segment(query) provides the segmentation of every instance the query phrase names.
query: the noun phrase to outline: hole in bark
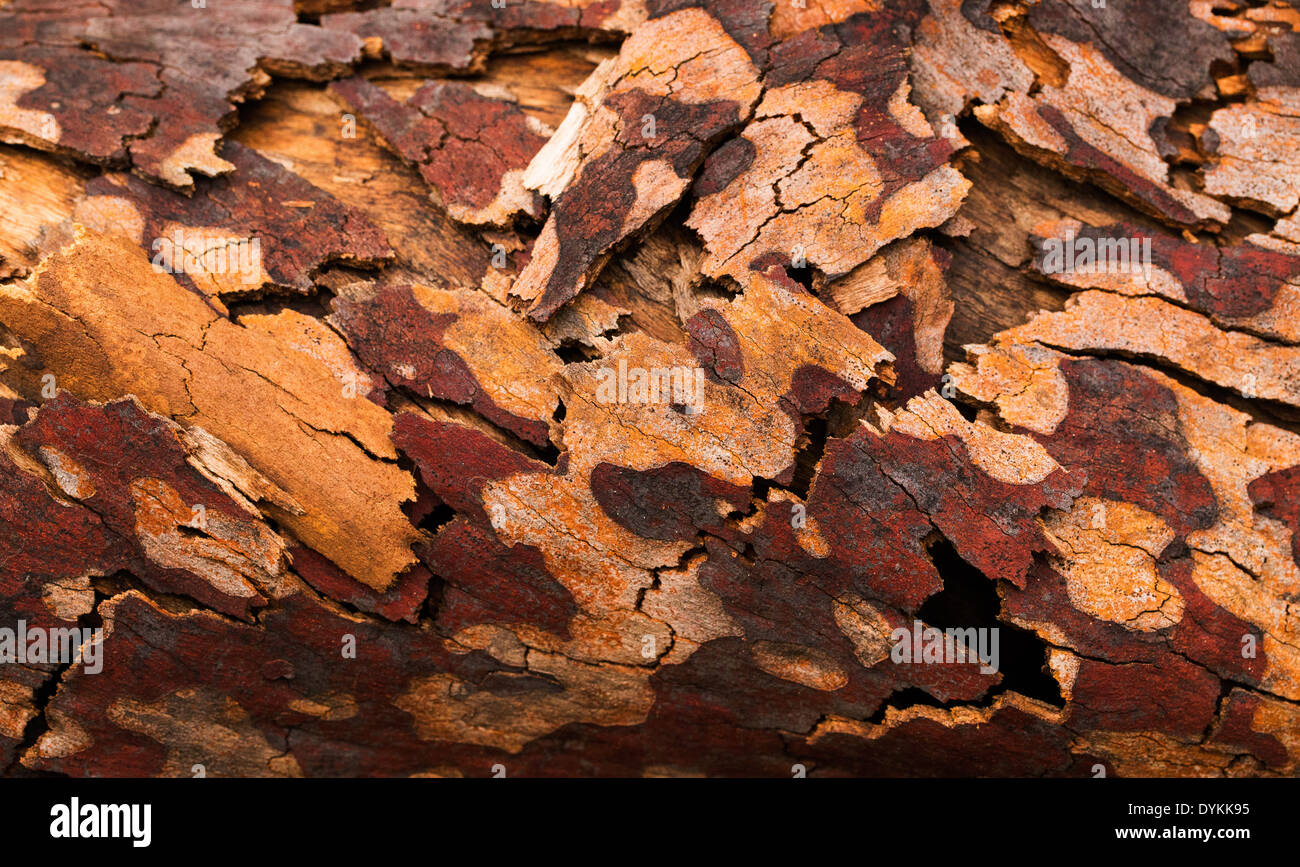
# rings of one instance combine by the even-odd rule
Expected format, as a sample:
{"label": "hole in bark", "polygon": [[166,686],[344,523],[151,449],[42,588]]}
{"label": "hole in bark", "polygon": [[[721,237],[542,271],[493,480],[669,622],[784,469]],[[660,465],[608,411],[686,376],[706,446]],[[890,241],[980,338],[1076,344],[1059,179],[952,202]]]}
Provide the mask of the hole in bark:
{"label": "hole in bark", "polygon": [[349,4],[313,2],[304,2],[304,0],[298,0],[294,3],[298,23],[303,24],[319,25],[322,13],[342,11],[358,12],[391,6],[393,0],[353,0]]}
{"label": "hole in bark", "polygon": [[814,417],[808,420],[805,429],[806,442],[797,452],[795,462],[795,470],[789,487],[790,491],[802,499],[806,499],[811,482],[816,472],[817,467],[824,453],[828,435],[828,426],[826,418]]}
{"label": "hole in bark", "polygon": [[1011,691],[1060,707],[1065,706],[1057,682],[1047,671],[1047,647],[1034,633],[998,620],[1001,605],[994,583],[961,557],[949,541],[940,537],[929,546],[930,555],[943,581],[944,589],[927,599],[916,614],[927,625],[942,629],[974,627],[999,629],[999,670],[1002,676],[1002,682],[990,692],[989,698],[996,694]]}
{"label": "hole in bark", "polygon": [[848,438],[856,432],[864,419],[871,417],[879,396],[874,393],[879,383],[878,379],[871,384],[871,393],[865,393],[855,404],[833,401],[826,415],[828,438]]}
{"label": "hole in bark", "polygon": [[[98,605],[105,599],[130,591],[135,591],[143,595],[153,604],[171,614],[188,614],[206,607],[191,597],[159,591],[154,589],[133,573],[124,570],[120,570],[108,576],[96,576],[91,579],[91,586],[96,594],[96,609],[92,614],[98,619]],[[81,625],[103,625],[89,621],[83,624],[79,621]]]}
{"label": "hole in bark", "polygon": [[565,340],[552,350],[566,364],[581,363],[598,357],[597,353],[574,340]]}
{"label": "hole in bark", "polygon": [[31,419],[31,411],[36,405],[20,398],[10,400],[0,399],[0,424],[9,424],[20,426],[27,424]]}
{"label": "hole in bark", "polygon": [[425,599],[417,614],[417,620],[423,620],[436,621],[446,589],[446,580],[439,575],[431,573]]}
{"label": "hole in bark", "polygon": [[435,535],[455,517],[456,513],[454,509],[444,503],[436,506],[417,523],[418,528]]}
{"label": "hole in bark", "polygon": [[535,455],[537,459],[551,466],[557,466],[560,453],[560,449],[553,443],[549,442],[544,446],[535,446]]}
{"label": "hole in bark", "polygon": [[327,289],[318,288],[314,295],[252,295],[233,298],[228,296],[222,299],[227,308],[229,320],[238,323],[245,315],[276,315],[286,310],[291,310],[322,321],[331,314],[330,303],[335,295]]}
{"label": "hole in bark", "polygon": [[961,416],[969,422],[975,422],[978,414],[978,409],[974,406],[958,400],[950,401],[957,410]]}
{"label": "hole in bark", "polygon": [[724,276],[716,280],[706,279],[696,287],[695,292],[697,296],[727,300],[733,300],[744,292],[739,283],[728,277]]}
{"label": "hole in bark", "polygon": [[951,707],[964,703],[958,702],[952,702],[945,704],[919,687],[907,687],[895,691],[883,702],[871,716],[867,717],[866,722],[877,725],[882,724],[889,709],[899,710],[914,706]]}
{"label": "hole in bark", "polygon": [[793,280],[812,294],[813,288],[813,269],[811,265],[805,265],[801,267],[795,267],[792,265],[785,265],[785,273]]}
{"label": "hole in bark", "polygon": [[70,666],[62,666],[51,670],[47,679],[38,685],[34,690],[32,704],[37,713],[25,724],[20,742],[14,752],[13,764],[5,770],[5,776],[32,776],[53,777],[59,775],[31,771],[20,764],[21,755],[34,746],[41,737],[49,731],[49,722],[47,716],[47,709],[58,689],[63,670]]}

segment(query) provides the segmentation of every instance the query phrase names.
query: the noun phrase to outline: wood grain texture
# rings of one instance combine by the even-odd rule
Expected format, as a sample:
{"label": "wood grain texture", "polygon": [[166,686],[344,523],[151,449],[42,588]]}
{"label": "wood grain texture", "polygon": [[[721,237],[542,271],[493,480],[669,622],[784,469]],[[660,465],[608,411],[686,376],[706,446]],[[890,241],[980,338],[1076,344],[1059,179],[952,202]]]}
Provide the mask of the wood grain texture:
{"label": "wood grain texture", "polygon": [[944,0],[643,0],[234,0],[74,3],[0,2],[0,629],[98,630],[79,656],[0,654],[0,752],[8,775],[207,776],[490,776],[691,776],[1096,776],[1296,776],[1300,771],[1300,385],[1300,11],[1287,2]]}

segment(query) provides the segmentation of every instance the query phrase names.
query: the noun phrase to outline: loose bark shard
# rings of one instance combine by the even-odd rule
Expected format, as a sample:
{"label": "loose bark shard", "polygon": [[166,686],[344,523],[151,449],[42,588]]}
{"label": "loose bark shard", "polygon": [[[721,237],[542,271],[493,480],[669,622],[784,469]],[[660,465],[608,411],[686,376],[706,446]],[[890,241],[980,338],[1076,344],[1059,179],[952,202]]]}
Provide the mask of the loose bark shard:
{"label": "loose bark shard", "polygon": [[577,0],[571,3],[530,0],[493,5],[489,0],[396,0],[390,6],[359,12],[344,12],[322,16],[322,26],[329,30],[355,34],[365,40],[368,55],[387,57],[400,66],[411,67],[426,72],[481,72],[489,50],[514,45],[629,32],[645,18],[644,4],[638,0]]}
{"label": "loose bark shard", "polygon": [[952,144],[934,135],[920,111],[908,101],[906,47],[898,32],[899,22],[888,17],[858,18],[839,26],[806,33],[781,45],[764,80],[767,89],[750,126],[709,158],[694,192],[697,200],[687,223],[703,236],[708,254],[701,268],[711,276],[727,275],[742,282],[744,273],[774,255],[800,268],[810,265],[833,277],[845,274],[889,242],[921,228],[939,226],[955,213],[969,185],[947,162]]}
{"label": "loose bark shard", "polygon": [[944,365],[943,341],[955,307],[944,277],[951,256],[926,241],[910,238],[888,247],[846,276],[826,287],[834,306],[840,312],[850,316],[857,326],[875,337],[895,358],[893,366],[897,378],[896,385],[903,397],[913,397],[938,386]]}
{"label": "loose bark shard", "polygon": [[1245,396],[1300,406],[1300,347],[1278,345],[1247,334],[1218,330],[1208,318],[1155,298],[1127,298],[1107,292],[1089,291],[1072,298],[1064,312],[1041,314],[1015,333],[1017,338],[1067,350],[1112,352],[1157,359],[1219,386],[1238,391]]}
{"label": "loose bark shard", "polygon": [[[922,105],[944,125],[972,104],[977,118],[1003,135],[1018,150],[1072,177],[1093,182],[1142,210],[1170,223],[1209,228],[1229,221],[1230,209],[1214,198],[1176,184],[1164,160],[1169,144],[1162,134],[1179,106],[1212,87],[1208,64],[1234,57],[1226,38],[1175,0],[1156,4],[1122,3],[1095,9],[1086,3],[1060,0],[1000,12],[996,21],[985,4],[960,4],[934,0],[932,16],[921,25],[922,36],[915,62]],[[1173,50],[1174,44],[1197,45],[1192,54]],[[1170,28],[1187,33],[1174,42],[1166,39]],[[1137,23],[1149,16],[1162,22],[1156,27]],[[971,68],[963,58],[977,56],[980,64]],[[948,126],[950,135],[960,140],[960,134]]]}
{"label": "loose bark shard", "polygon": [[[79,396],[103,401],[130,392],[149,410],[209,431],[248,458],[249,463],[299,503],[301,515],[270,504],[267,511],[362,582],[382,591],[415,559],[408,548],[417,536],[399,507],[414,494],[411,477],[383,459],[396,457],[387,439],[392,419],[357,391],[347,398],[343,381],[314,355],[280,342],[293,328],[292,313],[238,326],[216,314],[165,274],[156,274],[142,252],[127,241],[86,233],[69,249],[50,257],[25,285],[0,287],[0,319],[35,352],[59,382]],[[16,388],[40,391],[38,371],[9,369]],[[319,461],[338,469],[325,477],[314,471]]]}
{"label": "loose bark shard", "polygon": [[[1095,288],[1130,297],[1153,296],[1166,299],[1209,317],[1221,329],[1246,331],[1286,344],[1300,341],[1300,257],[1266,250],[1249,243],[1228,247],[1187,243],[1129,224],[1092,227],[1073,220],[1036,225],[1030,239],[1036,248],[1035,267],[1050,278],[1076,288]],[[1067,253],[1074,253],[1070,267],[1064,267]],[[1091,265],[1085,259],[1090,250]]]}
{"label": "loose bark shard", "polygon": [[536,219],[543,212],[539,196],[523,187],[524,170],[545,141],[544,130],[510,102],[481,95],[466,85],[454,82],[430,82],[416,91],[406,103],[399,103],[378,86],[362,78],[356,77],[333,84],[331,88],[374,125],[390,148],[416,167],[432,189],[435,201],[458,220],[474,224],[506,224],[519,213]]}
{"label": "loose bark shard", "polygon": [[[557,408],[558,392],[552,380],[560,371],[561,363],[538,333],[483,294],[471,291],[454,292],[419,286],[381,286],[366,298],[338,299],[332,318],[363,360],[395,386],[408,388],[419,396],[470,405],[486,419],[541,447],[550,442],[549,424]],[[493,335],[493,342],[483,343],[485,335]]]}
{"label": "loose bark shard", "polygon": [[233,141],[225,150],[237,173],[202,186],[192,198],[179,198],[129,175],[106,175],[87,184],[85,197],[73,215],[80,223],[103,232],[120,234],[150,251],[152,264],[194,286],[202,295],[227,298],[277,289],[303,294],[313,291],[312,276],[330,263],[372,268],[393,255],[382,233],[362,213],[344,205],[280,165]]}
{"label": "loose bark shard", "polygon": [[654,20],[638,29],[624,44],[617,59],[598,67],[589,93],[597,94],[590,109],[579,100],[554,137],[535,159],[528,175],[544,179],[529,184],[554,196],[552,212],[512,292],[530,303],[529,314],[541,323],[588,285],[616,247],[661,217],[685,193],[694,172],[713,143],[748,118],[761,89],[749,57],[712,15],[691,7]]}
{"label": "loose bark shard", "polygon": [[[355,36],[298,23],[291,0],[232,0],[201,9],[181,0],[129,0],[62,9],[50,15],[37,0],[21,0],[6,7],[0,60],[17,80],[5,125],[20,141],[72,154],[98,164],[128,162],[147,177],[180,190],[193,186],[192,171],[210,176],[230,172],[234,166],[217,154],[217,143],[234,119],[235,104],[260,95],[272,73],[319,80],[338,76],[361,57],[361,40]],[[79,111],[70,128],[58,122],[64,106],[84,105],[89,99],[91,111]],[[109,63],[81,46],[92,47],[118,63]]]}
{"label": "loose bark shard", "polygon": [[[156,590],[187,596],[222,613],[248,618],[252,609],[266,604],[265,592],[276,585],[285,568],[284,543],[262,520],[254,507],[240,492],[223,490],[195,467],[200,457],[188,451],[182,430],[170,421],[149,414],[133,401],[119,401],[99,407],[61,398],[43,405],[34,420],[19,430],[14,440],[50,472],[62,496],[85,505],[102,519],[106,528],[127,542],[133,554],[117,568],[128,569]],[[124,448],[132,455],[131,465],[123,465],[118,458]]]}

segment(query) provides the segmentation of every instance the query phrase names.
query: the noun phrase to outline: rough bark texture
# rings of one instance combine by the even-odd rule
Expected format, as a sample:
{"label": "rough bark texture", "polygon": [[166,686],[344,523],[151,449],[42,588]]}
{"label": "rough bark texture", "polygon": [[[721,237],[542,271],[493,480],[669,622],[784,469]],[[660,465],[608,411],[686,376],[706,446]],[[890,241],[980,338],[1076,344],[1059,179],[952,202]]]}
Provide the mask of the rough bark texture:
{"label": "rough bark texture", "polygon": [[[0,490],[0,749],[8,775],[978,775],[985,776],[1298,775],[1300,740],[1300,11],[1280,0],[921,0],[501,0],[108,0],[0,0]],[[92,629],[79,659],[6,657],[4,633]],[[969,638],[904,658],[913,628],[997,630],[997,665]]]}

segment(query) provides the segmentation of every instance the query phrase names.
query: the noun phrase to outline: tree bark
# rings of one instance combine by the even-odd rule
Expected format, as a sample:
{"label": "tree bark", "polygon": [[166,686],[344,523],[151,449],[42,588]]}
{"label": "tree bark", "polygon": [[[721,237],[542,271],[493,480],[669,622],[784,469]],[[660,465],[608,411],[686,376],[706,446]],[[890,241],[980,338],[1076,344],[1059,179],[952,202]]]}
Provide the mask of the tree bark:
{"label": "tree bark", "polygon": [[1296,776],[1300,730],[1300,11],[1287,3],[1092,0],[724,0],[396,0],[390,4],[329,0],[104,0],[86,4],[0,0],[0,487],[0,745],[7,775],[180,776],[1078,776]]}

